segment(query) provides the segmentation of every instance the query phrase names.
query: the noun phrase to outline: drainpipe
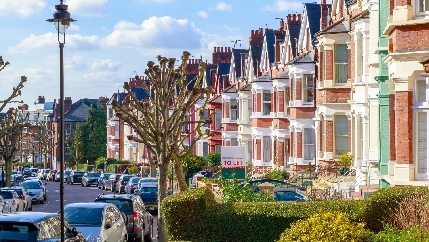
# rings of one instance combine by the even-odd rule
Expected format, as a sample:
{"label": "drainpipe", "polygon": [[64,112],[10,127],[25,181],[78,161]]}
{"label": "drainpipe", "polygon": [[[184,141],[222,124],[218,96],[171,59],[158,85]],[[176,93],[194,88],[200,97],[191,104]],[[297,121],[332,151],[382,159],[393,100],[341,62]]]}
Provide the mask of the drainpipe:
{"label": "drainpipe", "polygon": [[[314,117],[316,118],[316,88],[318,81],[318,65],[317,67],[318,59],[318,49],[317,47],[318,41],[316,38],[312,41],[314,53],[314,61],[313,61],[315,73],[313,84],[313,106],[315,110],[314,114],[315,116]],[[316,168],[317,166],[317,148],[315,144],[314,146],[314,158],[315,162],[314,164]],[[317,133],[315,129],[315,139],[314,143],[316,144],[318,139],[317,138]]]}

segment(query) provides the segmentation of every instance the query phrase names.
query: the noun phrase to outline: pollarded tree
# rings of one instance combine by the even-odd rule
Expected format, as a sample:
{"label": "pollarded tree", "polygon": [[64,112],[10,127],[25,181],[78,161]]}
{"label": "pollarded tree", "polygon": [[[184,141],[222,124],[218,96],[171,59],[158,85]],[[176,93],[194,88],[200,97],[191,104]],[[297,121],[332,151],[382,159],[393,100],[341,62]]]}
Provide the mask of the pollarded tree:
{"label": "pollarded tree", "polygon": [[[152,155],[157,167],[159,190],[158,199],[159,203],[158,216],[158,239],[163,242],[167,240],[165,232],[164,222],[161,204],[167,193],[167,184],[168,166],[172,161],[176,168],[176,177],[185,182],[181,160],[191,153],[198,140],[211,134],[209,130],[202,131],[203,125],[211,121],[204,118],[204,113],[211,91],[211,87],[202,88],[202,80],[206,66],[205,62],[200,63],[198,75],[190,82],[187,78],[188,73],[186,69],[190,53],[185,51],[182,56],[179,68],[175,68],[176,59],[158,56],[158,66],[153,61],[149,61],[145,73],[149,80],[143,80],[136,76],[136,80],[149,96],[143,100],[138,99],[129,85],[125,82],[124,87],[129,93],[121,105],[113,100],[113,107],[117,117],[125,121],[138,135],[128,138],[145,145]],[[185,137],[182,133],[182,127],[189,122],[190,116],[200,116],[194,127]],[[183,144],[193,132],[195,136],[189,145]],[[196,103],[202,100],[204,101],[200,108],[192,109]]]}
{"label": "pollarded tree", "polygon": [[[17,151],[18,144],[20,140],[23,128],[27,126],[27,118],[20,116],[18,109],[10,109],[5,112],[2,112],[8,104],[13,103],[15,98],[21,95],[21,90],[24,86],[24,84],[27,80],[26,76],[21,76],[21,80],[17,86],[13,88],[11,95],[7,98],[0,101],[0,155],[5,162],[6,176],[6,186],[11,186],[11,180],[12,164],[15,152]],[[4,62],[3,58],[0,55],[0,71],[4,70],[4,69],[10,62]]]}

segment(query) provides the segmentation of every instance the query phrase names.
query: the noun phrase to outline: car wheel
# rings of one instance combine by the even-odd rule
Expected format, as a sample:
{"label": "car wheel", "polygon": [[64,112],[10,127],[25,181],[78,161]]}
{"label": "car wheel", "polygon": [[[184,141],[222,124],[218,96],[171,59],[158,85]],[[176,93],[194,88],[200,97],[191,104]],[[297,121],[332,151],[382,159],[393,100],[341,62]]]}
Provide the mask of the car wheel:
{"label": "car wheel", "polygon": [[73,181],[71,181],[70,184],[73,185]]}
{"label": "car wheel", "polygon": [[44,199],[45,202],[47,200],[47,196],[45,194]]}
{"label": "car wheel", "polygon": [[91,185],[87,184],[84,186],[88,187]]}
{"label": "car wheel", "polygon": [[28,210],[28,211],[32,211],[32,205]]}
{"label": "car wheel", "polygon": [[44,200],[40,200],[39,204],[40,202],[40,204],[44,204]]}
{"label": "car wheel", "polygon": [[144,235],[144,242],[152,242],[153,234],[153,225],[150,225],[148,233]]}

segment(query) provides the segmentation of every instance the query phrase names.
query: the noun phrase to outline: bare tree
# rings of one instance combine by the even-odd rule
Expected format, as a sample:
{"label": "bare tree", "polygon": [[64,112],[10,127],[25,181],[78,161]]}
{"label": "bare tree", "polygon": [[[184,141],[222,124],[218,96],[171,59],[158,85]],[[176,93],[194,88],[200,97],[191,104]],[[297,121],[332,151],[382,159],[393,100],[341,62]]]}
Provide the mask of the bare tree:
{"label": "bare tree", "polygon": [[[205,62],[200,62],[198,75],[190,82],[187,78],[187,64],[191,53],[184,51],[181,60],[181,64],[177,70],[175,66],[176,59],[158,56],[158,65],[149,60],[145,73],[149,80],[142,80],[139,76],[135,77],[138,85],[142,87],[148,95],[147,99],[139,100],[134,94],[128,83],[123,84],[128,93],[122,105],[114,101],[113,106],[116,116],[123,120],[139,135],[128,138],[137,142],[144,144],[153,156],[153,161],[157,167],[159,190],[158,199],[159,203],[158,216],[158,241],[167,241],[166,237],[161,203],[167,194],[167,176],[169,163],[173,162],[181,168],[182,163],[178,161],[190,153],[198,140],[211,134],[209,130],[202,131],[203,125],[211,121],[204,118],[204,113],[211,91],[211,87],[202,88],[202,80],[206,66]],[[200,121],[196,122],[195,128],[185,136],[182,133],[182,126],[188,123],[191,116],[199,116]],[[193,132],[196,136],[189,145],[183,144]],[[203,100],[203,105],[199,108],[192,110],[196,103]],[[181,174],[175,174],[184,180],[183,168]]]}
{"label": "bare tree", "polygon": [[[5,163],[6,182],[6,186],[11,186],[11,175],[13,158],[20,140],[23,128],[27,125],[26,122],[26,118],[20,116],[17,109],[10,109],[5,112],[3,111],[8,104],[15,102],[15,98],[21,95],[21,90],[24,86],[24,84],[27,80],[26,76],[21,76],[21,79],[18,85],[12,89],[12,92],[10,96],[3,100],[0,100],[0,113],[5,113],[0,115],[0,155]],[[11,63],[8,62],[4,62],[2,56],[0,56],[0,71],[4,70],[5,67]],[[23,103],[23,101],[19,101],[17,102]]]}
{"label": "bare tree", "polygon": [[52,140],[52,136],[49,129],[46,121],[39,121],[35,124],[37,127],[37,129],[35,133],[34,132],[34,137],[37,137],[37,141],[35,140],[38,144],[38,148],[39,152],[43,155],[44,159],[44,163],[43,166],[45,170],[47,167],[47,157],[53,148],[53,147],[50,143],[51,138]]}

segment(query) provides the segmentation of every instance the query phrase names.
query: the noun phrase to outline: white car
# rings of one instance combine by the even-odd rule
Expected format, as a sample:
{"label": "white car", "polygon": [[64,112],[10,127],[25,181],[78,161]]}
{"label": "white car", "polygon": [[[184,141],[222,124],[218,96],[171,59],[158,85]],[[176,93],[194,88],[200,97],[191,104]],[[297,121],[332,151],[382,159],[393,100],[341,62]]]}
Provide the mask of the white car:
{"label": "white car", "polygon": [[17,193],[23,202],[24,204],[24,211],[32,211],[32,198],[33,198],[26,190],[26,189],[20,186],[14,186],[16,187],[4,188],[0,189],[3,191],[3,190],[8,191],[6,190],[14,191]]}
{"label": "white car", "polygon": [[41,204],[43,204],[46,199],[47,199],[46,194],[46,190],[44,185],[41,181],[37,179],[32,179],[34,180],[27,180],[21,183],[20,186],[27,190],[28,194],[32,197],[32,202],[37,202]]}
{"label": "white car", "polygon": [[10,211],[9,204],[3,199],[4,198],[0,196],[0,213],[10,212],[8,211]]}
{"label": "white car", "polygon": [[72,226],[85,235],[88,242],[97,242],[101,241],[106,242],[110,242],[127,241],[128,238],[126,226],[126,216],[114,205],[110,203],[93,202],[91,203],[74,203],[66,205],[64,209],[65,217],[66,221]]}
{"label": "white car", "polygon": [[4,201],[6,201],[9,205],[9,211],[7,212],[13,212],[24,211],[25,207],[24,202],[16,192],[12,190],[0,190],[0,196],[3,197]]}

